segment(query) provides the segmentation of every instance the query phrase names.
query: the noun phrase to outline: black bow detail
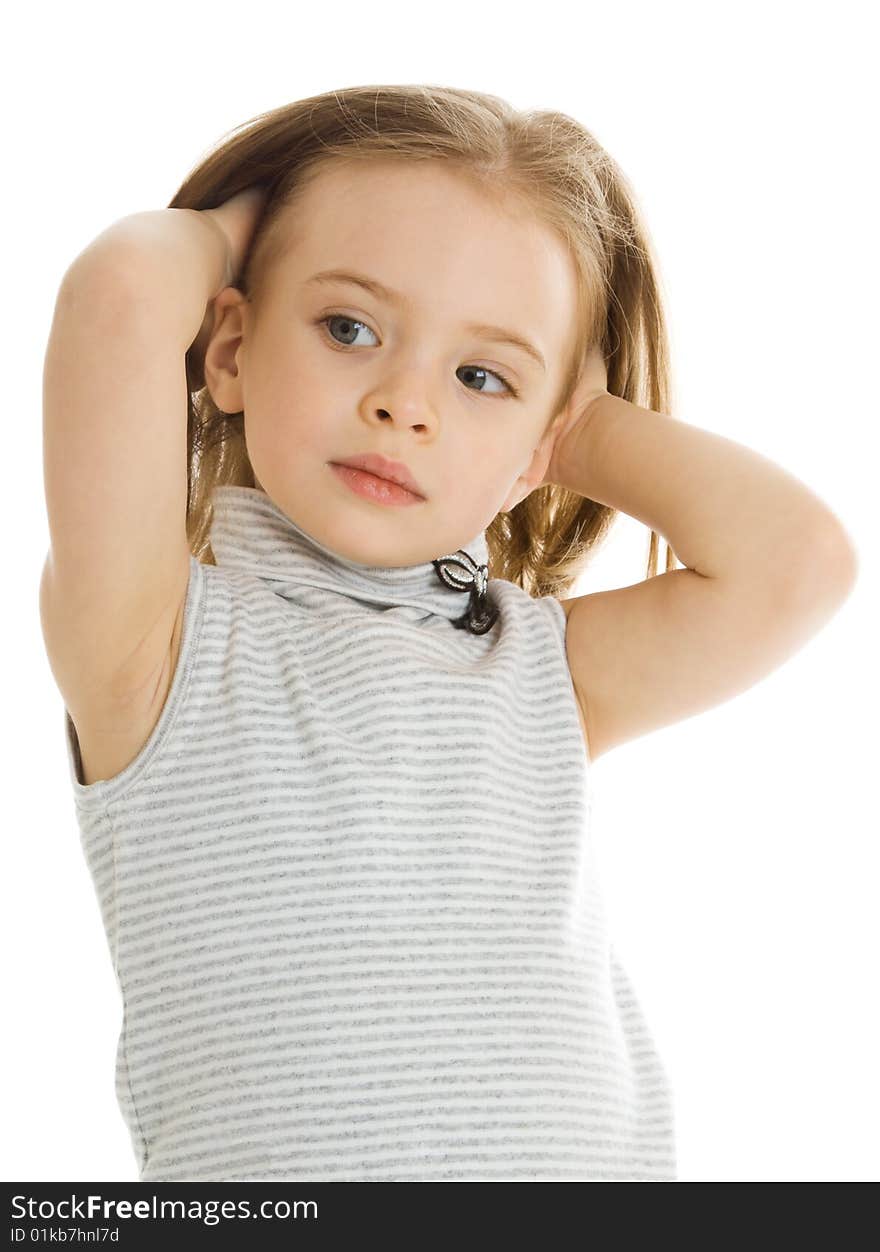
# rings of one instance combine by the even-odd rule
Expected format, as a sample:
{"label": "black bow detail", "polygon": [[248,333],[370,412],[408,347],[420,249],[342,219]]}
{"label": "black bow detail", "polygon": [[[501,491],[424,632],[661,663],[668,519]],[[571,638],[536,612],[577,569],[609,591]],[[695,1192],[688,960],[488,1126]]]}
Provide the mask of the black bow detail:
{"label": "black bow detail", "polygon": [[[457,553],[448,555],[432,561],[436,573],[446,585],[460,591],[470,591],[468,606],[463,616],[452,621],[456,628],[465,629],[474,634],[484,634],[493,626],[500,613],[488,595],[488,565],[478,565],[466,551],[459,549]],[[458,574],[455,570],[464,570],[464,576]]]}

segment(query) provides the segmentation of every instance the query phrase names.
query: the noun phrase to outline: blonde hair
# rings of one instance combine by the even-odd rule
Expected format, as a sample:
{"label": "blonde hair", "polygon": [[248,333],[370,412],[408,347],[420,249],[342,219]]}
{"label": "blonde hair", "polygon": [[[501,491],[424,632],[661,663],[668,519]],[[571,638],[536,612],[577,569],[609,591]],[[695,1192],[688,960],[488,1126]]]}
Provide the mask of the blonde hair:
{"label": "blonde hair", "polygon": [[[230,133],[190,172],[168,208],[213,208],[255,182],[269,192],[238,285],[245,295],[256,294],[287,245],[284,217],[329,161],[383,159],[443,161],[502,208],[524,207],[568,245],[579,279],[577,350],[568,364],[550,419],[570,401],[589,345],[600,343],[606,363],[609,392],[639,405],[668,413],[670,384],[666,323],[661,303],[657,264],[633,194],[618,165],[582,125],[563,113],[548,110],[518,111],[499,97],[456,88],[425,85],[355,86],[306,98],[261,114]],[[607,533],[618,511],[555,484],[546,484],[491,522],[486,532],[491,576],[508,579],[534,596],[566,594]],[[185,360],[188,385],[188,463],[187,534],[193,555],[214,564],[209,541],[212,490],[216,484],[256,485],[244,438],[243,415],[219,411],[205,386],[203,366],[190,349]],[[658,533],[651,531],[646,577],[657,573]],[[674,568],[676,558],[667,542],[666,569]]]}

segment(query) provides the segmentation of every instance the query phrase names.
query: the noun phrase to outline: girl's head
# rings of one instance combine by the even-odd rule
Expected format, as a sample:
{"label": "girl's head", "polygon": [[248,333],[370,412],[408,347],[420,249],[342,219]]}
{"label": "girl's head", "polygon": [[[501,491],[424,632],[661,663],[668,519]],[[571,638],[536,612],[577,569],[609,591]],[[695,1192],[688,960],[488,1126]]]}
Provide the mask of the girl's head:
{"label": "girl's head", "polygon": [[[544,470],[536,452],[563,393],[567,364],[580,341],[577,273],[564,243],[510,200],[503,206],[442,161],[373,160],[348,163],[337,157],[325,163],[283,220],[286,244],[249,298],[231,286],[222,293],[205,362],[206,386],[225,412],[242,412],[248,456],[258,483],[282,509],[315,538],[351,560],[382,566],[418,564],[460,548],[535,487]],[[353,493],[331,468],[331,462],[370,451],[407,464],[425,499],[406,508],[384,507]],[[334,271],[365,276],[390,289],[385,297],[339,279],[315,281],[315,275]],[[532,344],[539,357],[470,328],[495,325]]]}
{"label": "girl's head", "polygon": [[[603,347],[610,391],[654,408],[668,409],[665,330],[647,241],[621,174],[591,135],[561,113],[518,113],[497,98],[448,88],[391,86],[329,93],[265,114],[216,150],[186,181],[171,207],[210,208],[257,181],[269,192],[241,280],[216,297],[214,331],[202,361],[190,360],[190,485],[188,527],[194,552],[207,558],[208,501],[217,482],[259,486],[303,529],[350,560],[388,566],[416,564],[455,550],[486,528],[492,576],[509,578],[536,595],[565,593],[613,519],[614,511],[555,485],[538,486],[558,421],[565,421],[582,362],[592,343]],[[425,499],[404,508],[381,507],[349,491],[330,463],[370,451],[407,464]],[[315,280],[326,270],[361,275],[388,290],[371,289],[340,279]],[[648,573],[655,572],[657,536],[652,533]]]}

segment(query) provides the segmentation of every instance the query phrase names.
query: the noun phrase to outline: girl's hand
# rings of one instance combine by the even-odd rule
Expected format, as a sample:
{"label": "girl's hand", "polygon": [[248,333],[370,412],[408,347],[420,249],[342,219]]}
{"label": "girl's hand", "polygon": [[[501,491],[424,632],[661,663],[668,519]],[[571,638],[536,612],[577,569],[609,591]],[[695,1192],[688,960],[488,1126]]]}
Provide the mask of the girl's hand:
{"label": "girl's hand", "polygon": [[539,487],[552,483],[560,483],[560,466],[576,443],[593,401],[603,395],[607,395],[607,372],[605,362],[599,344],[593,344],[584,361],[584,365],[571,399],[551,432],[547,466]]}
{"label": "girl's hand", "polygon": [[219,227],[228,242],[227,266],[224,286],[235,285],[236,280],[241,277],[245,257],[267,197],[266,189],[253,184],[213,209],[200,210]]}
{"label": "girl's hand", "polygon": [[[200,214],[211,222],[214,229],[219,229],[227,242],[227,258],[225,275],[220,290],[235,284],[241,275],[245,258],[267,198],[267,190],[255,185],[243,190],[213,209],[199,210]],[[190,390],[199,390],[204,384],[204,356],[214,331],[216,292],[208,302],[202,324],[196,337],[187,352]]]}

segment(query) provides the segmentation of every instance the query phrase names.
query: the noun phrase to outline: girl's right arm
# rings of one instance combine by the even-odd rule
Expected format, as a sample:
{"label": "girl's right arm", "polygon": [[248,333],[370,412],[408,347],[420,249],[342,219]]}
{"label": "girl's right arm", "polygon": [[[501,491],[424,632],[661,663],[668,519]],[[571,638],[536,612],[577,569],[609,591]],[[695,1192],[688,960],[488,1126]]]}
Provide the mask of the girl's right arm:
{"label": "girl's right arm", "polygon": [[64,276],[58,293],[43,372],[44,480],[51,542],[40,585],[40,617],[51,668],[72,717],[93,726],[110,725],[141,691],[149,690],[167,659],[174,624],[187,589],[190,553],[186,533],[187,457],[185,354],[211,316],[213,298],[237,276],[256,217],[255,189],[248,189],[215,210],[166,209],[135,214],[115,222],[76,258]]}

